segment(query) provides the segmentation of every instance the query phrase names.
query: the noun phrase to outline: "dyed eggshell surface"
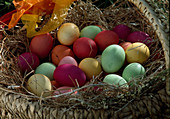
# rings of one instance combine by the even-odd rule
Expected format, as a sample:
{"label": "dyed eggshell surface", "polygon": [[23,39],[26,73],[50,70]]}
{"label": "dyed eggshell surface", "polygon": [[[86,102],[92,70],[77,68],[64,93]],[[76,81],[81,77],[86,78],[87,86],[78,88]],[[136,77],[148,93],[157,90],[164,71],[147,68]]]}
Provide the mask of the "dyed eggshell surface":
{"label": "dyed eggshell surface", "polygon": [[96,59],[92,58],[86,58],[82,60],[79,64],[79,68],[84,72],[85,72],[86,75],[88,80],[92,79],[92,78],[97,76],[98,75],[102,72],[102,69],[100,64]]}
{"label": "dyed eggshell surface", "polygon": [[127,65],[123,71],[122,76],[127,82],[128,82],[133,79],[143,75],[145,74],[145,69],[141,64],[137,63],[132,63],[128,65]]}
{"label": "dyed eggshell surface", "polygon": [[127,25],[121,24],[118,25],[113,28],[113,30],[116,34],[117,33],[120,39],[125,39],[123,40],[127,39],[128,36],[131,32],[131,30]]}
{"label": "dyed eggshell surface", "polygon": [[120,76],[115,74],[108,74],[108,76],[107,74],[103,80],[103,82],[107,83],[108,84],[113,85],[117,87],[124,87],[128,88],[129,87],[126,80]]}
{"label": "dyed eggshell surface", "polygon": [[49,33],[45,34],[44,34],[36,36],[32,39],[29,47],[32,53],[34,53],[40,58],[44,58],[48,56],[53,46],[53,39]]}
{"label": "dyed eggshell surface", "polygon": [[18,57],[18,64],[22,71],[28,71],[28,72],[32,70],[33,68],[33,70],[36,69],[36,68],[39,64],[40,62],[38,56],[35,55],[35,54],[27,52],[26,52],[22,54]]}
{"label": "dyed eggshell surface", "polygon": [[51,95],[51,92],[50,92],[52,89],[51,83],[49,79],[49,78],[44,75],[40,74],[35,74],[31,76],[28,81],[26,85],[27,89],[31,92],[40,97],[42,94],[42,97],[46,97]]}
{"label": "dyed eggshell surface", "polygon": [[119,43],[119,39],[118,35],[114,32],[109,30],[104,30],[106,31],[103,31],[97,34],[94,40],[99,48],[100,50],[101,51],[102,51],[107,47],[110,45],[114,44],[118,44]]}
{"label": "dyed eggshell surface", "polygon": [[69,47],[62,45],[58,45],[54,47],[52,51],[52,55],[51,56],[53,64],[58,65],[58,64],[62,58],[66,57],[64,56],[69,56],[74,57],[74,53],[73,52]]}
{"label": "dyed eggshell surface", "polygon": [[57,95],[65,93],[72,92],[73,91],[73,87],[65,86],[63,86],[58,88],[54,91],[54,95]]}
{"label": "dyed eggshell surface", "polygon": [[123,66],[125,59],[125,54],[124,50],[121,46],[117,45],[111,45],[107,47],[103,52],[101,58],[101,62],[103,69],[106,73],[112,73],[116,72]]}
{"label": "dyed eggshell surface", "polygon": [[133,43],[130,42],[123,42],[119,44],[124,50],[125,52],[127,48],[129,48],[127,47]]}
{"label": "dyed eggshell surface", "polygon": [[73,57],[69,56],[65,56],[65,57],[61,59],[58,65],[59,66],[63,64],[72,64],[76,66],[78,66],[78,63],[77,62]]}
{"label": "dyed eggshell surface", "polygon": [[80,37],[86,37],[91,39],[94,40],[94,39],[98,33],[102,31],[100,27],[93,25],[89,25],[91,26],[87,26],[82,29],[80,33]]}
{"label": "dyed eggshell surface", "polygon": [[96,44],[92,39],[84,37],[78,39],[74,42],[73,47],[73,51],[77,57],[81,59],[89,57],[95,57],[97,53],[97,49],[98,49]]}
{"label": "dyed eggshell surface", "polygon": [[51,80],[53,80],[53,74],[56,67],[55,65],[49,62],[45,62],[47,63],[43,63],[38,66],[35,71],[35,74],[42,74],[46,76]]}
{"label": "dyed eggshell surface", "polygon": [[57,33],[57,36],[60,43],[64,45],[72,45],[74,41],[78,39],[80,35],[80,32],[78,26],[74,25],[76,24],[70,23],[66,23],[62,25],[59,29]]}
{"label": "dyed eggshell surface", "polygon": [[74,65],[70,64],[64,64],[59,66],[55,69],[54,74],[54,79],[60,84],[58,85],[65,86],[69,86],[73,87],[82,86],[85,84],[86,80],[86,76],[84,72],[78,67]]}
{"label": "dyed eggshell surface", "polygon": [[134,43],[128,46],[128,48],[126,50],[126,54],[127,62],[129,63],[138,62],[136,63],[141,63],[141,64],[145,62],[149,58],[150,54],[150,50],[149,49],[146,45],[142,43],[137,42],[135,43]]}

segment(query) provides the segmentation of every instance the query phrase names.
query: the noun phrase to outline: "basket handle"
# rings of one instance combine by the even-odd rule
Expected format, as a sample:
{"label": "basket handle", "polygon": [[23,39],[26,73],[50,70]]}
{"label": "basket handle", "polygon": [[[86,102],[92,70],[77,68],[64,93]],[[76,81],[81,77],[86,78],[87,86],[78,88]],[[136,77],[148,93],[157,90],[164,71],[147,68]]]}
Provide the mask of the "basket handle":
{"label": "basket handle", "polygon": [[[153,29],[155,30],[162,45],[164,52],[166,64],[166,68],[168,69],[170,68],[169,65],[169,37],[168,33],[165,32],[162,25],[158,20],[160,19],[156,17],[156,14],[151,6],[144,0],[127,0],[132,3],[142,12],[152,25]],[[169,84],[170,86],[170,80],[166,79],[166,90],[168,94],[169,96],[170,94],[170,89]]]}

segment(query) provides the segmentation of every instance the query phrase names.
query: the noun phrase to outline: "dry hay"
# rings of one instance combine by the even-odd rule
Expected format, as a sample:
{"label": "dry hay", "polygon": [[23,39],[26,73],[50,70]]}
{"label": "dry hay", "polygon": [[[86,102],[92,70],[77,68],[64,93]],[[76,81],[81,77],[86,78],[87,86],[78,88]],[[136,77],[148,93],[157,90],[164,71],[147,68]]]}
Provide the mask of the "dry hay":
{"label": "dry hay", "polygon": [[[70,93],[61,94],[54,98],[54,97],[40,98],[30,93],[24,86],[30,75],[34,74],[34,70],[28,73],[21,73],[17,64],[17,58],[21,53],[25,52],[29,52],[29,43],[31,39],[26,37],[26,31],[22,27],[22,23],[18,23],[18,24],[14,29],[8,30],[6,27],[1,29],[4,37],[0,42],[0,75],[0,89],[9,92],[20,95],[30,101],[39,101],[43,105],[47,105],[53,107],[68,107],[68,110],[72,108],[92,108],[96,109],[107,108],[111,108],[116,110],[124,106],[129,102],[142,95],[146,95],[148,91],[149,92],[153,92],[160,89],[165,86],[165,77],[169,76],[165,68],[165,60],[162,48],[157,36],[155,32],[152,28],[147,19],[133,5],[126,1],[118,2],[107,8],[102,10],[93,5],[89,2],[85,3],[81,1],[78,1],[70,8],[69,13],[65,21],[74,23],[79,26],[80,30],[84,27],[88,25],[102,25],[105,29],[110,30],[117,24],[125,24],[129,26],[133,31],[137,31],[141,30],[149,34],[154,41],[153,45],[150,48],[151,55],[148,61],[143,64],[146,70],[146,75],[132,81],[134,85],[129,90],[123,89],[119,87],[118,88],[102,83],[102,73],[98,76],[93,78],[89,83],[84,86],[80,88],[76,88]],[[58,29],[49,33],[56,39],[56,33]],[[158,53],[162,54],[159,58],[155,58],[155,55]],[[42,61],[51,61],[50,56]],[[95,85],[100,89],[94,90]],[[77,90],[78,94],[74,94]],[[11,87],[13,86],[19,86],[17,87]]]}

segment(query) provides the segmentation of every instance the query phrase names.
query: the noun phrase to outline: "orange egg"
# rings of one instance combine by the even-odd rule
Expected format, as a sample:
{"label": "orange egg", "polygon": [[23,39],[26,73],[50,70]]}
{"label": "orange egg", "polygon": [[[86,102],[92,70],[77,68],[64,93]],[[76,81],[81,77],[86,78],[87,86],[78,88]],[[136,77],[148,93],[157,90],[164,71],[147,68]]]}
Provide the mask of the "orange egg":
{"label": "orange egg", "polygon": [[68,56],[74,57],[74,53],[73,52],[69,47],[62,45],[58,45],[54,47],[52,51],[52,55],[51,56],[53,64],[58,65],[58,64],[63,57]]}

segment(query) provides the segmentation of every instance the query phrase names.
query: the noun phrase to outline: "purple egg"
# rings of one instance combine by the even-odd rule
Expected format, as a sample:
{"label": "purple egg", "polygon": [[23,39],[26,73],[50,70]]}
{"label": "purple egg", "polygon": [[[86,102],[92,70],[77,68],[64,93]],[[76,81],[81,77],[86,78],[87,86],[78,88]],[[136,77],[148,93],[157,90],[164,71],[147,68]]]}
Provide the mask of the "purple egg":
{"label": "purple egg", "polygon": [[59,66],[55,69],[54,74],[54,78],[59,84],[60,85],[65,86],[69,86],[73,87],[82,86],[85,84],[86,80],[86,76],[84,72],[78,67],[74,65],[70,64],[64,64]]}
{"label": "purple egg", "polygon": [[27,52],[26,52],[22,54],[18,57],[18,64],[22,71],[28,71],[28,72],[32,70],[33,68],[33,70],[37,68],[35,67],[38,67],[40,63],[38,56],[35,55],[35,54]]}
{"label": "purple egg", "polygon": [[114,32],[118,34],[119,38],[122,39],[126,40],[128,36],[131,32],[131,29],[127,26],[123,24],[118,24],[120,25],[115,26],[113,29]]}
{"label": "purple egg", "polygon": [[134,43],[135,42],[140,42],[146,44],[148,46],[150,46],[153,42],[153,41],[147,33],[140,31],[137,31],[133,32],[130,34],[129,35],[127,38],[127,41]]}

